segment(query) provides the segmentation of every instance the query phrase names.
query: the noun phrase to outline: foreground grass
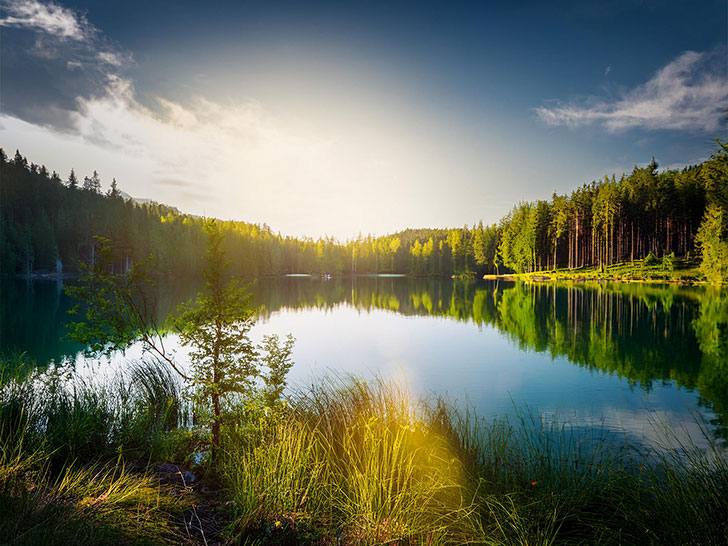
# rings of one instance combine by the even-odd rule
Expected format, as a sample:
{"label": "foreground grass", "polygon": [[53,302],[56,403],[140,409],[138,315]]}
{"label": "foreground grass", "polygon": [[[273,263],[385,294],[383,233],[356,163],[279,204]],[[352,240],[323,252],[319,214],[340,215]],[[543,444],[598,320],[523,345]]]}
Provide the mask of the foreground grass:
{"label": "foreground grass", "polygon": [[189,509],[190,499],[164,484],[144,466],[132,461],[144,460],[169,450],[171,430],[177,426],[181,407],[177,386],[170,375],[155,367],[135,366],[123,377],[117,377],[104,386],[91,385],[63,369],[40,372],[13,360],[0,372],[0,543],[18,545],[54,544],[65,545],[150,544],[182,544],[190,540],[182,533],[184,512]]}
{"label": "foreground grass", "polygon": [[[516,545],[559,544],[727,544],[728,462],[718,446],[702,449],[682,443],[677,450],[670,430],[665,430],[665,448],[646,451],[609,436],[606,431],[579,431],[527,411],[517,419],[486,421],[441,401],[414,401],[397,385],[382,381],[366,382],[356,378],[324,379],[306,390],[292,394],[285,409],[271,413],[242,405],[225,427],[222,454],[216,469],[202,465],[191,470],[205,477],[187,489],[162,484],[149,462],[176,462],[192,467],[195,453],[204,453],[204,438],[181,426],[187,418],[173,379],[153,367],[141,367],[102,386],[91,386],[74,377],[32,373],[3,378],[0,399],[0,540],[15,544],[245,544],[402,545],[497,544]],[[218,535],[190,533],[185,517],[193,510],[215,512],[224,524]]]}
{"label": "foreground grass", "polygon": [[[303,538],[325,544],[702,544],[725,544],[728,530],[725,515],[728,508],[728,464],[717,446],[707,451],[683,444],[679,453],[672,449],[644,451],[620,442],[603,431],[581,432],[526,412],[517,420],[486,421],[438,401],[433,404],[412,402],[395,384],[352,380],[326,381],[292,398],[293,412],[265,434],[265,440],[251,449],[241,437],[229,438],[224,474],[230,487],[237,516],[234,535],[242,545],[252,539],[292,545]],[[665,430],[665,445],[676,443]]]}

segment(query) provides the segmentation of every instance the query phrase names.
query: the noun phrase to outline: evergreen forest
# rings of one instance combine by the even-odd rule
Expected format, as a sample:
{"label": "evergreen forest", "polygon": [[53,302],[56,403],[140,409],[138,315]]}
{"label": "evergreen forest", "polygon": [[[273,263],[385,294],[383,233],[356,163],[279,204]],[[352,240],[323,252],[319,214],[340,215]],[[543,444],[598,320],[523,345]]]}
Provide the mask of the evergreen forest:
{"label": "evergreen forest", "polygon": [[[718,142],[717,150],[705,162],[678,170],[660,170],[654,159],[644,167],[635,166],[632,172],[587,183],[566,195],[553,194],[551,201],[518,202],[496,225],[477,224],[450,229],[408,229],[385,236],[361,235],[345,242],[329,238],[294,238],[275,233],[270,226],[236,221],[220,221],[233,276],[248,278],[298,273],[335,275],[396,273],[420,276],[481,276],[485,274],[519,273],[567,268],[604,267],[623,262],[659,260],[670,266],[676,258],[701,260],[701,271],[707,279],[720,282],[728,279],[728,145]],[[157,270],[170,277],[202,275],[205,245],[204,218],[184,213],[171,206],[133,200],[120,190],[114,178],[105,192],[98,172],[81,178],[72,170],[64,181],[54,170],[29,162],[18,150],[12,160],[0,149],[0,262],[3,274],[35,275],[79,272],[79,263],[94,264],[100,237],[108,239],[119,257],[113,269],[122,272],[152,254]]]}

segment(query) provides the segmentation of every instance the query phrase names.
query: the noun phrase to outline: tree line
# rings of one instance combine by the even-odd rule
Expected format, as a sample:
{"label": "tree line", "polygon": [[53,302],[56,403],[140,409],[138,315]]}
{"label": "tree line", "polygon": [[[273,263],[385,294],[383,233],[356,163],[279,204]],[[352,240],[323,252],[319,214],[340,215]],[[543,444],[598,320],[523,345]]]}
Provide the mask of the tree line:
{"label": "tree line", "polygon": [[[293,238],[274,233],[269,226],[236,221],[220,222],[233,275],[247,278],[295,273],[342,275],[396,273],[424,276],[464,276],[599,266],[654,257],[702,258],[705,275],[714,280],[728,280],[728,146],[719,141],[717,150],[706,162],[679,170],[667,169],[660,172],[654,158],[646,167],[635,167],[630,174],[594,181],[562,196],[555,193],[550,201],[520,202],[496,224],[447,229],[409,229],[386,236],[361,235],[344,243],[331,238]],[[2,181],[0,188],[0,258],[3,272],[31,275],[37,272],[77,271],[79,262],[93,264],[97,247],[96,235],[111,240],[121,258],[115,266],[120,272],[152,253],[158,269],[168,274],[201,276],[205,248],[204,219],[155,203],[140,203],[124,198],[114,179],[105,193],[97,171],[80,181],[72,169],[65,181],[56,173],[29,162],[18,151],[11,160],[0,150]]]}
{"label": "tree line", "polygon": [[507,267],[518,272],[553,269],[559,267],[578,268],[588,266],[608,266],[615,263],[642,259],[650,256],[661,257],[672,254],[684,257],[696,256],[708,247],[719,252],[720,267],[728,267],[728,256],[721,247],[728,239],[728,223],[723,217],[728,209],[728,146],[719,143],[719,150],[704,163],[679,170],[659,170],[654,158],[645,168],[635,167],[631,174],[621,176],[619,180],[613,176],[581,186],[569,195],[554,195],[551,201],[524,202],[517,205],[499,223],[498,259]]}
{"label": "tree line", "polygon": [[[96,172],[80,181],[73,169],[65,180],[45,167],[30,163],[18,151],[11,160],[0,148],[0,265],[2,273],[26,275],[79,272],[81,264],[93,265],[98,259],[99,237],[111,241],[117,259],[109,266],[116,272],[127,272],[135,263],[153,255],[155,270],[169,276],[202,277],[207,238],[204,231],[205,219],[180,212],[176,208],[151,202],[141,203],[125,197],[114,179],[107,191],[103,191],[100,175]],[[295,273],[344,272],[347,250],[331,238],[300,239],[274,234],[269,226],[236,221],[221,222],[217,223],[225,238],[225,247],[233,276],[248,278]]]}

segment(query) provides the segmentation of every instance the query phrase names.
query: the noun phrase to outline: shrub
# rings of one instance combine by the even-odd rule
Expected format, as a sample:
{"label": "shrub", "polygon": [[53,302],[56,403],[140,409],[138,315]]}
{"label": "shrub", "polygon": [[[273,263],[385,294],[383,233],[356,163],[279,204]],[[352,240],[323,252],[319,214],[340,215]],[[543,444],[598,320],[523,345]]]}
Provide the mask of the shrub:
{"label": "shrub", "polygon": [[654,266],[660,264],[660,259],[656,257],[654,253],[650,251],[644,260],[644,265],[649,266]]}

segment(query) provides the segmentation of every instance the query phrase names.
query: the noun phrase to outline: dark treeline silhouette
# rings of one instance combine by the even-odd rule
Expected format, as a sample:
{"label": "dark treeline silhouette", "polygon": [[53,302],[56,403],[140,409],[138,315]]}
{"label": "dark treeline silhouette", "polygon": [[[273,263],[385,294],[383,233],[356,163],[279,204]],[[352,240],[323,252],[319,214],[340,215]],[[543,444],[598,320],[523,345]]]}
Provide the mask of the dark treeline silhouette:
{"label": "dark treeline silhouette", "polygon": [[[10,161],[0,149],[2,181],[0,188],[0,262],[3,273],[31,276],[37,273],[78,272],[80,262],[91,264],[96,260],[100,237],[108,239],[118,258],[112,267],[119,272],[124,272],[135,262],[153,255],[156,270],[167,276],[201,278],[206,241],[203,218],[181,213],[175,208],[154,203],[139,203],[124,197],[114,180],[107,193],[102,193],[100,176],[95,172],[80,183],[73,169],[64,183],[56,172],[49,173],[45,167],[31,164],[18,152]],[[297,239],[274,234],[268,226],[239,222],[217,222],[226,237],[225,241],[233,275],[245,278],[292,273],[342,272],[348,250],[331,239]]]}
{"label": "dark treeline silhouette", "polygon": [[[659,170],[655,160],[645,167],[635,167],[632,173],[583,185],[569,195],[554,195],[551,201],[524,202],[515,206],[498,224],[446,229],[409,229],[383,237],[361,236],[344,244],[331,238],[320,239],[281,237],[266,226],[234,221],[219,223],[225,235],[233,275],[247,278],[295,273],[362,274],[401,273],[425,276],[473,275],[609,265],[614,263],[663,256],[697,257],[702,250],[705,274],[721,281],[728,273],[728,146],[719,142],[719,149],[704,163],[679,170]],[[11,161],[0,151],[2,182],[0,190],[0,261],[4,273],[34,274],[78,270],[78,262],[93,263],[98,247],[97,235],[108,238],[118,253],[117,270],[124,271],[135,261],[154,254],[157,268],[170,276],[200,276],[204,251],[203,219],[182,213],[173,207],[124,199],[114,179],[107,193],[101,193],[101,179],[96,172],[80,181],[72,170],[65,182],[42,166],[31,164],[18,152]]]}

